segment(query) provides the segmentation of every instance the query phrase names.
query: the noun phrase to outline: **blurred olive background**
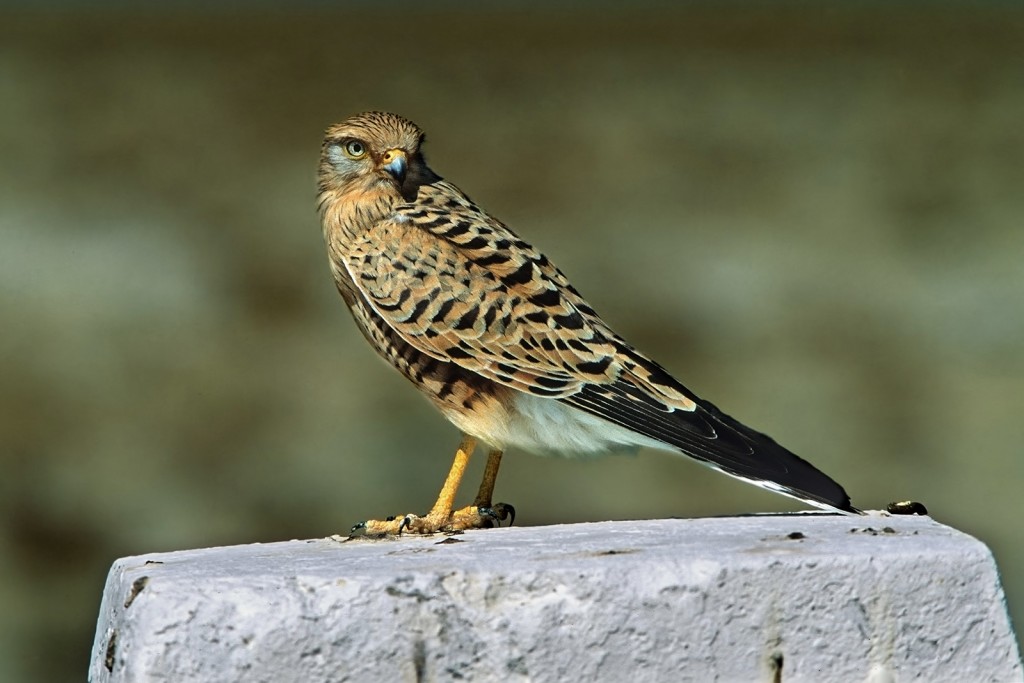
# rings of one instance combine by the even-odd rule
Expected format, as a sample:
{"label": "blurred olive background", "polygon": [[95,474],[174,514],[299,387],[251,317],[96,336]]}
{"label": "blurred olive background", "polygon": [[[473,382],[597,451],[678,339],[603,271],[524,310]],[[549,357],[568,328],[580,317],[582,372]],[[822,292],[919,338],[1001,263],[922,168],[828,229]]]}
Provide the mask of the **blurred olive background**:
{"label": "blurred olive background", "polygon": [[[325,536],[366,517],[427,510],[445,474],[458,436],[406,382],[376,359],[353,325],[329,277],[314,205],[319,138],[326,125],[368,108],[399,111],[426,129],[430,164],[554,259],[614,327],[723,409],[770,434],[842,482],[858,505],[872,509],[907,497],[925,502],[936,518],[978,536],[994,549],[1018,623],[1024,614],[1024,554],[1017,525],[1024,474],[1024,7],[1015,4],[780,5],[734,2],[587,11],[568,5],[478,11],[313,4],[288,12],[257,6],[126,9],[0,10],[0,672],[2,681],[74,681],[86,670],[105,572],[118,556],[202,546]],[[647,451],[636,457],[567,461],[514,453],[506,458],[497,496],[516,505],[522,525],[798,509],[798,505],[665,454]],[[470,498],[483,464],[477,459],[462,497]]]}

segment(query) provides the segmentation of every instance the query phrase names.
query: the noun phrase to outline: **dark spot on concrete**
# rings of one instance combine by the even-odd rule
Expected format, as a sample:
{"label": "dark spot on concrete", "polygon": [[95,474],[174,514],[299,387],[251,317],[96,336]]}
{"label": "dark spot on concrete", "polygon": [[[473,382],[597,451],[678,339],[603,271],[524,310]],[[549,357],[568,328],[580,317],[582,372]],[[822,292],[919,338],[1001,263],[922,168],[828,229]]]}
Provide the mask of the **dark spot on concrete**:
{"label": "dark spot on concrete", "polygon": [[807,537],[801,532],[795,531],[786,535],[786,538],[792,540],[801,540]]}
{"label": "dark spot on concrete", "polygon": [[463,540],[456,538],[452,537],[448,537],[443,540],[436,543],[435,545],[451,544],[464,542]]}
{"label": "dark spot on concrete", "polygon": [[774,652],[769,659],[769,667],[772,674],[772,683],[781,683],[784,659],[782,652]]}
{"label": "dark spot on concrete", "polygon": [[528,676],[529,674],[526,664],[525,657],[521,656],[508,660],[506,663],[506,669],[511,674],[516,674],[522,676]]}
{"label": "dark spot on concrete", "polygon": [[881,531],[886,534],[896,534],[897,532],[894,528],[886,526],[887,527],[883,527]]}
{"label": "dark spot on concrete", "polygon": [[605,556],[623,555],[638,552],[636,549],[610,549],[603,551],[599,551],[592,553],[592,556],[598,557]]}
{"label": "dark spot on concrete", "polygon": [[408,589],[407,590],[396,586],[387,586],[384,591],[389,595],[398,598],[411,598],[415,600],[419,603],[427,602],[432,598],[418,589],[414,588]]}
{"label": "dark spot on concrete", "polygon": [[104,664],[108,672],[112,672],[115,663],[116,651],[117,631],[113,630],[110,635],[105,652]]}
{"label": "dark spot on concrete", "polygon": [[136,579],[133,583],[124,604],[124,608],[128,608],[147,585],[149,581],[149,576],[143,576]]}
{"label": "dark spot on concrete", "polygon": [[413,649],[413,662],[415,674],[415,680],[419,683],[425,680],[426,668],[426,654],[424,641],[420,640],[416,640]]}

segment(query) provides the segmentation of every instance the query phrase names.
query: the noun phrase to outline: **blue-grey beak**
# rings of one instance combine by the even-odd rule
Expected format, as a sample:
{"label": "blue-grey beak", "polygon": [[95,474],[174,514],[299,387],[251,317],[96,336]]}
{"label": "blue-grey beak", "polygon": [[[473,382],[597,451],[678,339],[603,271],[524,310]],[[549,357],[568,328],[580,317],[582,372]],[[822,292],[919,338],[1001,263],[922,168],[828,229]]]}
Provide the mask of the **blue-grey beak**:
{"label": "blue-grey beak", "polygon": [[393,149],[386,151],[382,158],[384,164],[382,168],[391,175],[401,184],[404,180],[408,165],[408,160],[405,151],[398,149]]}

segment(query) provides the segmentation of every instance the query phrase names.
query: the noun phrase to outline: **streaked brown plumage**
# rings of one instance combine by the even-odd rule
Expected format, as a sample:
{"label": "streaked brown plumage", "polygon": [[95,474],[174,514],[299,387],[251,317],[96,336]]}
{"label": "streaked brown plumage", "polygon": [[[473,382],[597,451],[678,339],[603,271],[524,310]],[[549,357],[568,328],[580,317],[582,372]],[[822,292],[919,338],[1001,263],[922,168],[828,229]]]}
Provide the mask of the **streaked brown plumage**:
{"label": "streaked brown plumage", "polygon": [[[429,515],[365,523],[366,531],[390,533],[493,525],[507,508],[491,505],[490,496],[502,450],[514,445],[534,451],[598,452],[612,448],[658,447],[683,453],[731,475],[821,507],[856,513],[842,487],[767,437],[740,424],[698,397],[612,331],[569,283],[565,275],[544,256],[427,167],[420,149],[424,136],[415,124],[394,114],[369,111],[327,129],[319,168],[319,208],[332,274],[361,331],[379,353],[417,386],[465,436],[443,493]],[[452,498],[477,438],[492,446],[488,472],[474,506],[452,513]]]}

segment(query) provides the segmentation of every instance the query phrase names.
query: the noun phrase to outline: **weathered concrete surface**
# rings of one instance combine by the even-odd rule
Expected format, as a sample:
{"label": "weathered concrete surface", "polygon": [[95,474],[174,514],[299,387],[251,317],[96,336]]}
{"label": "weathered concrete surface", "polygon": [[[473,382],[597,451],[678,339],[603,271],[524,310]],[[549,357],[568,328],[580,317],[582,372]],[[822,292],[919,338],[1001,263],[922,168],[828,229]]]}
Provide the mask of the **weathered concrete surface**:
{"label": "weathered concrete surface", "polygon": [[875,516],[861,518],[817,515],[639,521],[477,531],[461,535],[343,543],[329,539],[184,551],[125,558],[114,563],[104,593],[90,673],[91,681],[334,681],[755,681],[1021,681],[1022,669],[992,555],[978,540],[926,518]]}

